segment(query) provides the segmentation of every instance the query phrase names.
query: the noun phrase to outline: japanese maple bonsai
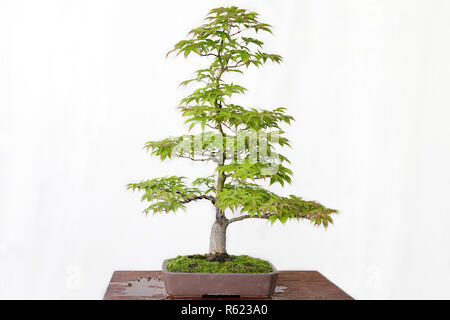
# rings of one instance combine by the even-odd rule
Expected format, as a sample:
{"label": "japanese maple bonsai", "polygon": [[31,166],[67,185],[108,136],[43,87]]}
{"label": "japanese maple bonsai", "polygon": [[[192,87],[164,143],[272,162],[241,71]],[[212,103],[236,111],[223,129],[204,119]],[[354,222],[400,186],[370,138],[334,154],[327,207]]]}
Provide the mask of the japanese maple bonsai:
{"label": "japanese maple bonsai", "polygon": [[[144,213],[174,212],[185,207],[190,201],[209,200],[215,209],[215,220],[211,229],[208,261],[230,261],[226,248],[226,231],[230,224],[250,218],[266,219],[271,222],[306,219],[317,225],[326,227],[333,221],[331,215],[337,212],[314,201],[307,201],[295,195],[280,196],[260,186],[257,181],[266,180],[270,185],[277,183],[283,185],[291,182],[292,171],[284,165],[290,161],[276,150],[290,144],[280,127],[282,123],[289,124],[294,118],[285,113],[286,109],[282,107],[270,110],[243,107],[230,101],[233,95],[246,93],[245,88],[226,79],[231,74],[241,73],[249,67],[259,67],[268,62],[280,63],[283,59],[280,55],[262,52],[263,42],[255,37],[257,32],[271,32],[271,26],[258,20],[258,13],[235,7],[220,7],[210,11],[203,25],[190,31],[186,40],[179,41],[169,53],[183,54],[186,58],[193,54],[202,57],[210,64],[195,72],[193,79],[182,81],[182,85],[197,84],[195,90],[180,102],[179,109],[189,125],[189,130],[198,129],[196,133],[147,142],[146,149],[162,160],[175,157],[216,163],[214,175],[197,178],[189,186],[184,177],[171,176],[128,184],[129,189],[143,191],[142,199],[151,203]],[[235,213],[234,217],[225,216],[228,211]]]}

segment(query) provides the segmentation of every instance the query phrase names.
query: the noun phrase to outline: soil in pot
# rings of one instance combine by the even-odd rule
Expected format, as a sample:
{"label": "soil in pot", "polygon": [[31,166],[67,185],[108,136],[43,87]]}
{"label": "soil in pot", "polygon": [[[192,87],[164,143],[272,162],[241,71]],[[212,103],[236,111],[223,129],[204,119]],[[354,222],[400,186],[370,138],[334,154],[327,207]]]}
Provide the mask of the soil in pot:
{"label": "soil in pot", "polygon": [[269,262],[261,259],[255,258],[245,255],[235,256],[231,254],[227,260],[222,262],[214,261],[209,261],[207,255],[202,255],[198,254],[196,255],[178,256],[178,257],[168,260],[167,266],[167,270],[171,272],[196,273],[267,273],[274,272]]}

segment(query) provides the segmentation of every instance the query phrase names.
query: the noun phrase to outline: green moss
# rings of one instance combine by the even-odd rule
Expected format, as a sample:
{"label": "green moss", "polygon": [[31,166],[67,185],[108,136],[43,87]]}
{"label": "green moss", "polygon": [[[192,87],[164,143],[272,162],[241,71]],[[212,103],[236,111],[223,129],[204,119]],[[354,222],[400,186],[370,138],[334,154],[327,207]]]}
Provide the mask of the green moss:
{"label": "green moss", "polygon": [[267,261],[245,255],[237,256],[230,256],[230,261],[220,262],[212,262],[207,260],[205,255],[189,255],[187,256],[179,256],[168,261],[167,266],[168,271],[175,272],[202,273],[268,273],[273,271],[271,266]]}

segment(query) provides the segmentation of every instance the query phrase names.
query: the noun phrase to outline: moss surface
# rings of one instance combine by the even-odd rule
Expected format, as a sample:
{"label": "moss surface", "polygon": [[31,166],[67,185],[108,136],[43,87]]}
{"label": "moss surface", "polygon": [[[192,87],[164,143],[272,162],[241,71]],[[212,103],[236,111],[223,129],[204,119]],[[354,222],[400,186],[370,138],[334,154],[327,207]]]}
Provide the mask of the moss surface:
{"label": "moss surface", "polygon": [[206,255],[189,255],[187,256],[179,256],[168,261],[167,266],[168,271],[175,272],[202,273],[268,273],[273,271],[270,265],[267,261],[245,255],[237,256],[230,256],[230,261],[220,262],[214,262],[208,261]]}

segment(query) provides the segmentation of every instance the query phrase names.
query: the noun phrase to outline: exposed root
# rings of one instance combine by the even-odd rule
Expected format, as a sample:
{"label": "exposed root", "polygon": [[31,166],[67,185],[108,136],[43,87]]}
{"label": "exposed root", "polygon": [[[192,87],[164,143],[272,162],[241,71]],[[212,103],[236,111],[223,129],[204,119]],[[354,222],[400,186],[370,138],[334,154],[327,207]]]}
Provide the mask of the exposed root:
{"label": "exposed root", "polygon": [[218,262],[231,261],[231,260],[230,256],[226,253],[215,253],[213,254],[209,253],[207,259],[209,261],[216,261]]}

